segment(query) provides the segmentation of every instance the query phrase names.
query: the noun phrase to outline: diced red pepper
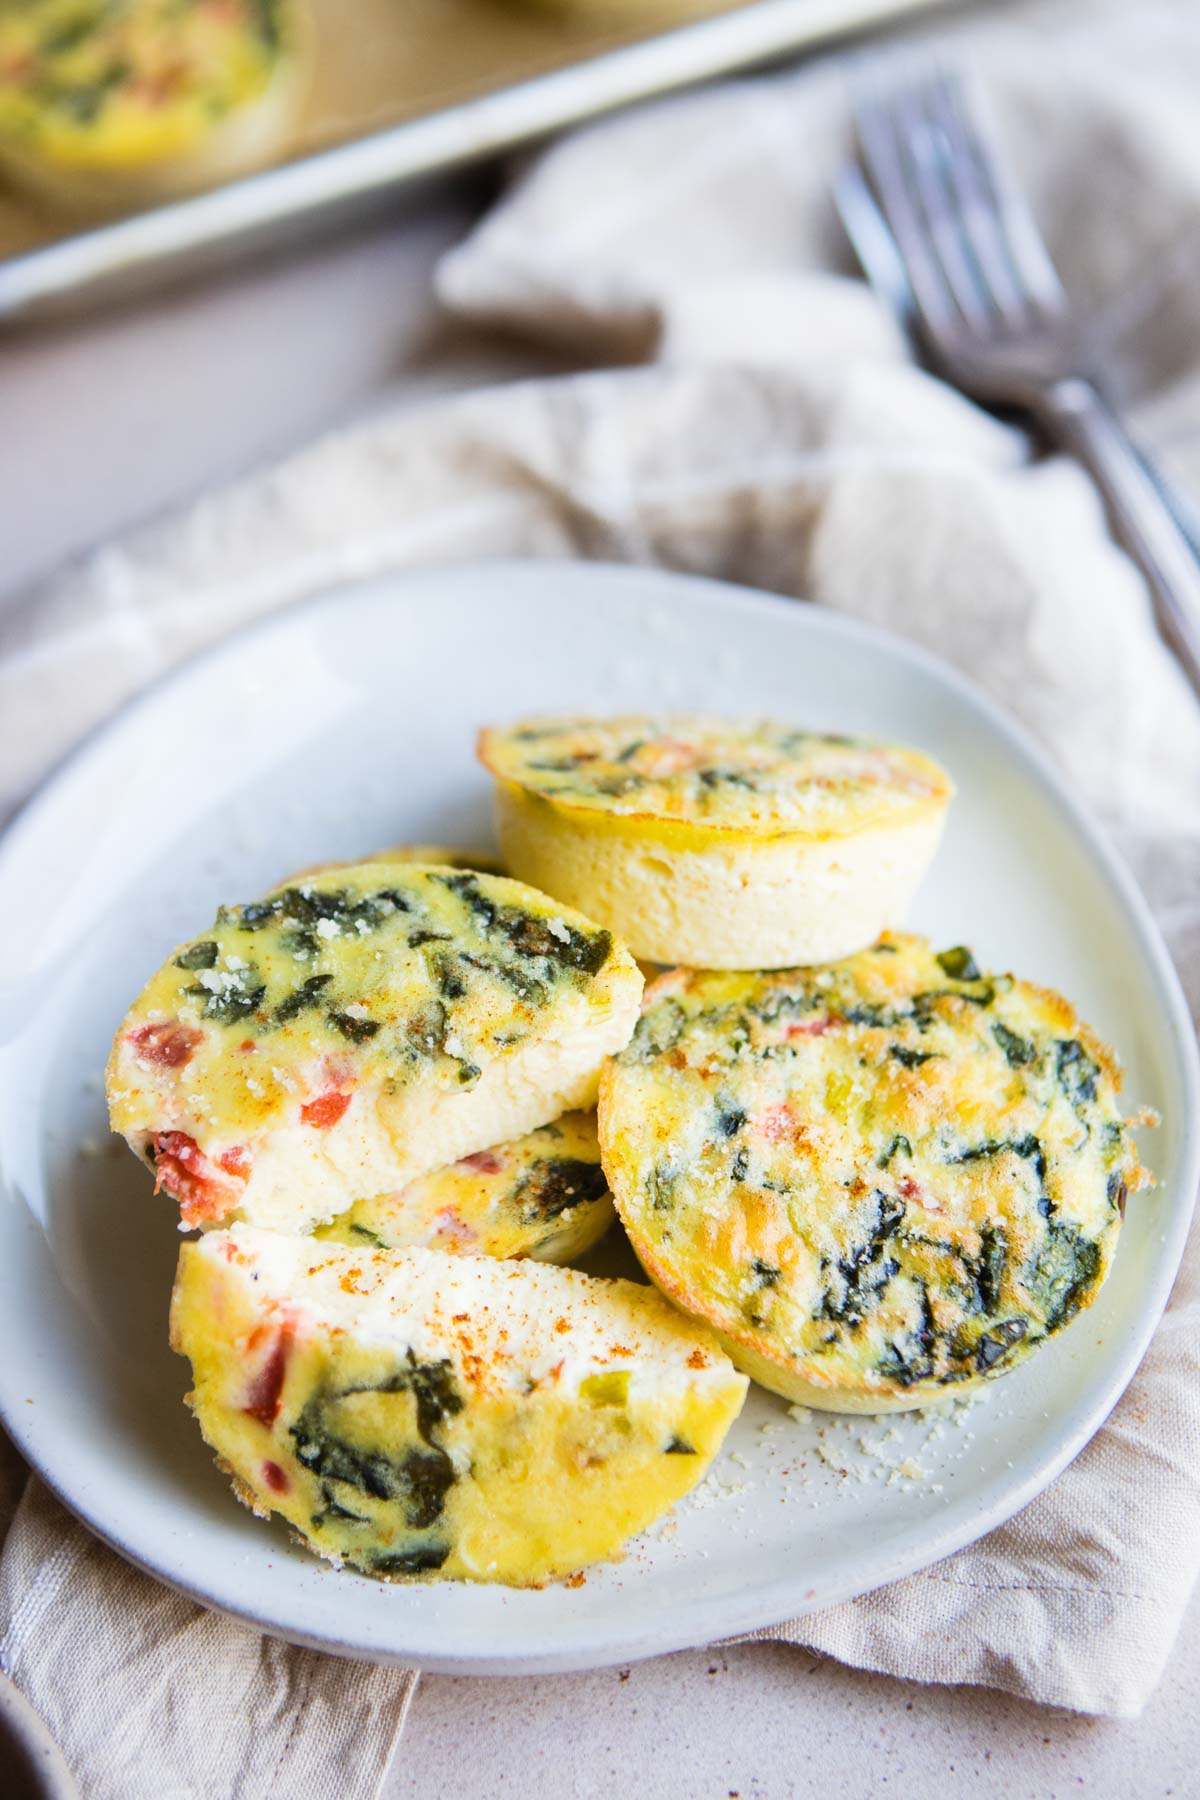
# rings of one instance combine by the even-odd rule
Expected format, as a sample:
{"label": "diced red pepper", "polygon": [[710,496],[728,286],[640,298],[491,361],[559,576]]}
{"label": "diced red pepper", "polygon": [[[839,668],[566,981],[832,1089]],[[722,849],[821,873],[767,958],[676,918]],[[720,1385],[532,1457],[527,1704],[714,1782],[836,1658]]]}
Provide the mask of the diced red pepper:
{"label": "diced red pepper", "polygon": [[753,1121],[757,1130],[768,1142],[774,1143],[792,1137],[796,1123],[788,1102],[784,1101],[767,1108]]}
{"label": "diced red pepper", "polygon": [[[177,1130],[156,1133],[154,1139],[156,1191],[164,1190],[179,1202],[182,1221],[188,1226],[219,1219],[235,1209],[240,1202],[242,1186],[250,1174],[249,1159],[241,1148],[224,1153],[223,1164],[227,1173],[221,1175],[190,1136]],[[241,1159],[235,1166],[227,1158]]]}
{"label": "diced red pepper", "polygon": [[204,1032],[200,1029],[174,1020],[146,1024],[127,1034],[127,1040],[133,1047],[138,1060],[151,1065],[166,1068],[181,1068],[189,1062],[204,1038]]}
{"label": "diced red pepper", "polygon": [[287,1493],[290,1485],[285,1471],[274,1460],[266,1460],[262,1465],[263,1476],[267,1486],[275,1493]]}
{"label": "diced red pepper", "polygon": [[301,1107],[301,1118],[304,1123],[319,1129],[328,1129],[337,1124],[350,1105],[352,1094],[330,1089]]}
{"label": "diced red pepper", "polygon": [[504,1166],[502,1160],[492,1152],[486,1150],[472,1154],[460,1159],[460,1166],[469,1168],[483,1174],[495,1174],[500,1173]]}
{"label": "diced red pepper", "polygon": [[787,1038],[821,1036],[842,1022],[838,1014],[828,1014],[800,1021],[792,1022],[787,1026],[786,1033]]}
{"label": "diced red pepper", "polygon": [[[242,1411],[266,1427],[273,1425],[279,1413],[287,1366],[294,1338],[294,1324],[289,1320],[274,1330],[274,1336],[265,1358],[252,1380]],[[252,1355],[272,1327],[260,1327],[251,1337],[247,1349]]]}

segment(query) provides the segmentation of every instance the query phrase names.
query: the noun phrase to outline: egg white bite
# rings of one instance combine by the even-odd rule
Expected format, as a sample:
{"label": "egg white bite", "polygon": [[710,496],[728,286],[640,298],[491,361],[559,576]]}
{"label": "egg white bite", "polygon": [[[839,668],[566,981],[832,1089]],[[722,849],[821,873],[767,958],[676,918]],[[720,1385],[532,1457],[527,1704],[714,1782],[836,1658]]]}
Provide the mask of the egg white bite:
{"label": "egg white bite", "polygon": [[594,1246],[609,1228],[615,1215],[601,1163],[594,1111],[576,1111],[511,1142],[499,1144],[418,1178],[400,1191],[359,1202],[316,1232],[316,1237],[357,1247],[394,1248],[426,1247],[459,1254],[530,1258],[551,1263],[568,1263]]}
{"label": "egg white bite", "polygon": [[259,1514],[280,1513],[317,1554],[377,1577],[433,1576],[530,1586],[613,1556],[700,1481],[742,1404],[747,1386],[705,1328],[683,1318],[652,1289],[532,1263],[452,1256],[430,1250],[360,1251],[240,1226],[183,1245],[171,1312],[172,1344],[192,1365],[195,1386],[188,1402],[241,1499]]}
{"label": "egg white bite", "polygon": [[619,933],[640,960],[712,968],[766,968],[827,960],[858,950],[901,921],[939,841],[953,785],[936,763],[915,749],[816,733],[768,721],[739,724],[704,715],[680,715],[532,720],[480,734],[479,756],[494,778],[497,827],[502,855],[512,873],[586,912]]}
{"label": "egg white bite", "polygon": [[984,974],[963,946],[936,955],[919,936],[894,936],[841,963],[772,973],[670,973],[650,986],[637,1032],[602,1078],[599,1115],[603,1162],[621,1219],[648,1274],[679,1307],[714,1327],[736,1363],[762,1384],[809,1406],[857,1413],[921,1407],[963,1392],[1012,1368],[1093,1301],[1111,1265],[1127,1195],[1148,1183],[1119,1103],[1116,1059],[1061,996],[1006,975]]}
{"label": "egg white bite", "polygon": [[0,170],[31,193],[60,209],[80,213],[135,209],[195,192],[257,168],[283,148],[308,86],[311,22],[303,0],[27,0],[0,7]]}
{"label": "egg white bite", "polygon": [[635,1023],[643,979],[632,958],[608,931],[519,883],[484,874],[418,865],[371,863],[312,876],[245,905],[222,907],[210,931],[180,947],[145,988],[116,1033],[106,1078],[111,1124],[156,1171],[157,1184],[178,1202],[184,1227],[239,1219],[301,1233],[329,1220],[365,1197],[397,1192],[417,1177],[594,1104],[602,1062],[626,1042]]}

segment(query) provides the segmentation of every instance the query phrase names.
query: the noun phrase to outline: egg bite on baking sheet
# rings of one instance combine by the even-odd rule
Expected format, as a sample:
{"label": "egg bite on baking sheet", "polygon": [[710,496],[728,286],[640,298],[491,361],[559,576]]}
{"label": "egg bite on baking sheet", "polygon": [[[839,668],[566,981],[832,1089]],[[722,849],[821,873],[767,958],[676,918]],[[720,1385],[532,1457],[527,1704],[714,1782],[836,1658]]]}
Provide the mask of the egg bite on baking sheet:
{"label": "egg bite on baking sheet", "polygon": [[556,1264],[567,1263],[592,1248],[607,1231],[615,1215],[601,1163],[594,1111],[575,1111],[516,1140],[474,1153],[453,1164],[420,1177],[398,1192],[359,1202],[316,1232],[318,1238],[360,1247],[393,1248],[425,1247],[459,1254],[530,1258]]}
{"label": "egg bite on baking sheet", "polygon": [[956,1395],[1012,1368],[1094,1300],[1112,1262],[1127,1195],[1149,1182],[1121,1109],[1116,1059],[1061,996],[1012,977],[982,973],[962,946],[936,956],[924,939],[906,934],[831,966],[765,973],[669,973],[648,988],[639,1028],[602,1079],[599,1116],[603,1162],[621,1219],[648,1274],[679,1307],[714,1327],[737,1365],[770,1389],[814,1407],[859,1413],[907,1409]]}
{"label": "egg bite on baking sheet", "polygon": [[249,172],[282,150],[308,86],[311,23],[303,0],[88,0],[23,0],[0,7],[0,171],[31,194],[71,213],[100,213],[161,203]]}
{"label": "egg bite on baking sheet", "polygon": [[619,934],[640,960],[708,968],[766,968],[827,960],[859,950],[902,919],[940,838],[953,785],[934,761],[914,749],[818,733],[768,721],[739,724],[700,714],[529,720],[479,736],[479,757],[493,777],[501,856],[515,875],[581,909]]}
{"label": "egg bite on baking sheet", "polygon": [[116,1033],[106,1077],[111,1124],[156,1171],[157,1185],[177,1200],[185,1227],[234,1218],[304,1233],[367,1196],[394,1192],[421,1175],[594,1104],[602,1062],[625,1043],[636,1021],[643,977],[613,934],[514,880],[423,865],[370,863],[319,874],[246,904],[222,907],[211,929],[178,948],[145,988]]}
{"label": "egg bite on baking sheet", "polygon": [[241,1499],[258,1514],[280,1513],[317,1554],[375,1577],[436,1576],[528,1586],[617,1555],[628,1539],[666,1512],[702,1478],[742,1404],[747,1386],[706,1328],[685,1319],[651,1288],[528,1262],[450,1256],[430,1250],[363,1251],[238,1225],[183,1245],[171,1311],[172,1346],[192,1362],[194,1386],[188,1402]]}

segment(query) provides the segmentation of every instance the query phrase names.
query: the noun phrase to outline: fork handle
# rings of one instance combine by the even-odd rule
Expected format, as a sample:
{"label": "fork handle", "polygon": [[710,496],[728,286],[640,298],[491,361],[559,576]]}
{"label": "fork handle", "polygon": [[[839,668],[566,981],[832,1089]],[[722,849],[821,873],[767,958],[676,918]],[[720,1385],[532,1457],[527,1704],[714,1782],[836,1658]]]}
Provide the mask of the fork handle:
{"label": "fork handle", "polygon": [[1086,467],[1100,489],[1115,537],[1138,565],[1150,586],[1161,628],[1199,693],[1200,689],[1200,561],[1167,496],[1165,478],[1152,473],[1119,420],[1090,381],[1071,377],[1055,384],[1040,395],[1039,416],[1050,435]]}

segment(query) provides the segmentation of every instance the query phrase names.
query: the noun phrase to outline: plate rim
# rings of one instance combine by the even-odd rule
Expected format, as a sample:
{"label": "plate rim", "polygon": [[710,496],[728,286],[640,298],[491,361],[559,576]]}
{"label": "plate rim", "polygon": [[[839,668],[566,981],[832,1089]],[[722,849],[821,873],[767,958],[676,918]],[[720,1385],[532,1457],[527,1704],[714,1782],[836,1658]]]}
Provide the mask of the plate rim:
{"label": "plate rim", "polygon": [[[770,1581],[771,1604],[737,1595],[713,1602],[694,1596],[662,1617],[633,1623],[614,1641],[556,1646],[554,1626],[543,1630],[532,1646],[470,1654],[429,1652],[387,1645],[307,1630],[295,1619],[271,1618],[203,1581],[147,1561],[107,1518],[100,1521],[29,1443],[20,1405],[7,1392],[6,1360],[0,1356],[0,1421],[31,1468],[75,1518],[130,1564],[188,1598],[269,1636],[341,1657],[457,1675],[543,1674],[609,1667],[744,1634],[846,1602],[923,1570],[1009,1521],[1057,1478],[1102,1426],[1135,1375],[1166,1309],[1190,1232],[1200,1178],[1200,1050],[1180,978],[1150,906],[1110,837],[1028,729],[947,660],[891,630],[815,603],[719,579],[651,566],[565,558],[495,558],[435,563],[331,584],[240,626],[185,658],[124,701],[74,743],[19,807],[0,836],[0,890],[43,808],[52,804],[99,749],[211,665],[344,603],[386,594],[394,605],[444,582],[559,579],[604,588],[617,585],[700,590],[715,602],[764,614],[792,608],[792,627],[861,643],[918,669],[986,719],[1020,769],[1072,826],[1082,849],[1121,907],[1123,931],[1136,949],[1170,1033],[1167,1046],[1182,1099],[1177,1162],[1178,1202],[1165,1218],[1153,1275],[1139,1302],[1136,1327],[1125,1332],[1108,1378],[1048,1457],[954,1524],[922,1521],[914,1529],[924,1544],[918,1555],[897,1551],[904,1567],[804,1593],[805,1578],[778,1576]],[[699,1630],[684,1622],[700,1609],[720,1616]]]}

